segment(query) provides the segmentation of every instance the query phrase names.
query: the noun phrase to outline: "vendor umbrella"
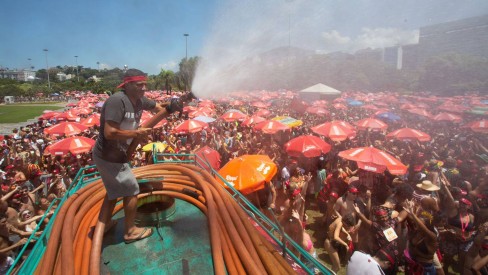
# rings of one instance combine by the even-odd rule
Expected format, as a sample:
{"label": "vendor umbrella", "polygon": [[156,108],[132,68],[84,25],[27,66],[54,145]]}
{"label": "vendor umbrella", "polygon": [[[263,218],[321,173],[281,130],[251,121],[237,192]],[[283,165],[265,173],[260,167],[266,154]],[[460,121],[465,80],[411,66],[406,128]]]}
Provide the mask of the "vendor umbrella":
{"label": "vendor umbrella", "polygon": [[238,111],[230,111],[225,113],[219,118],[227,122],[242,121],[248,117],[243,113]]}
{"label": "vendor umbrella", "polygon": [[78,136],[76,137],[71,137],[63,139],[53,144],[46,147],[44,151],[54,155],[64,155],[68,153],[75,154],[87,153],[91,150],[95,143],[95,140],[85,137]]}
{"label": "vendor umbrella", "polygon": [[[230,161],[223,167],[219,170],[219,174],[233,187],[245,195],[264,188],[264,183],[271,181],[271,180],[277,172],[277,165],[266,155],[243,155],[243,156],[235,158]],[[227,186],[222,181],[222,185]],[[222,180],[218,177],[217,177],[220,181]]]}
{"label": "vendor umbrella", "polygon": [[448,113],[443,112],[438,114],[433,117],[433,120],[438,121],[444,121],[455,122],[459,122],[463,119],[460,116],[449,113]]}
{"label": "vendor umbrella", "polygon": [[393,113],[389,112],[380,112],[382,113],[377,113],[376,116],[378,118],[387,120],[392,121],[396,121],[401,120],[401,117]]}
{"label": "vendor umbrella", "polygon": [[468,124],[468,127],[472,130],[476,132],[483,133],[488,133],[488,120],[481,120],[479,121],[475,121]]}
{"label": "vendor umbrella", "polygon": [[355,132],[352,128],[347,126],[343,124],[339,121],[331,121],[333,122],[328,122],[312,127],[311,130],[315,133],[325,136],[329,138],[333,141],[343,141],[347,139],[348,138],[355,136]]}
{"label": "vendor umbrella", "polygon": [[75,121],[79,120],[79,117],[70,112],[62,112],[64,113],[59,113],[52,117],[55,118],[58,120],[62,120]]}
{"label": "vendor umbrella", "polygon": [[322,107],[318,106],[311,106],[306,108],[305,112],[313,114],[325,116],[330,114],[329,111]]}
{"label": "vendor umbrella", "polygon": [[202,131],[203,129],[208,127],[207,123],[196,120],[186,120],[180,124],[173,129],[173,132],[179,134],[183,134],[194,133]]}
{"label": "vendor umbrella", "polygon": [[271,113],[269,110],[265,109],[260,109],[257,111],[252,115],[257,116],[266,117],[272,114]]}
{"label": "vendor umbrella", "polygon": [[356,124],[359,128],[368,129],[386,130],[388,126],[387,124],[380,120],[372,118],[365,118],[367,119],[363,119],[356,122]]}
{"label": "vendor umbrella", "polygon": [[278,132],[281,131],[291,129],[288,126],[278,121],[271,120],[267,120],[259,123],[254,126],[254,129],[259,130],[260,130],[264,133],[269,134],[273,134]]}
{"label": "vendor umbrella", "polygon": [[220,169],[221,159],[221,157],[219,153],[214,149],[209,147],[209,146],[205,146],[200,148],[194,152],[197,157],[196,156],[196,161],[200,166],[210,172],[210,168],[216,170]]}
{"label": "vendor umbrella", "polygon": [[253,124],[259,123],[265,121],[266,121],[266,119],[262,117],[258,116],[253,116],[251,117],[246,119],[240,124],[243,126],[249,126]]}
{"label": "vendor umbrella", "polygon": [[404,175],[407,171],[407,167],[403,164],[397,159],[389,154],[381,150],[377,149],[373,147],[359,147],[339,152],[338,156],[348,160],[357,161],[358,167],[364,170],[377,173],[381,173],[388,169],[391,174],[396,175]]}
{"label": "vendor umbrella", "polygon": [[411,140],[415,139],[421,142],[426,141],[430,141],[431,139],[430,135],[427,134],[421,131],[409,128],[402,128],[397,130],[396,130],[388,134],[387,135],[388,138],[395,138],[399,140]]}
{"label": "vendor umbrella", "polygon": [[44,133],[47,134],[55,136],[61,136],[63,135],[70,136],[78,134],[87,129],[89,127],[82,124],[73,122],[63,122],[58,124],[57,124],[45,129],[44,128]]}
{"label": "vendor umbrella", "polygon": [[159,153],[164,152],[164,151],[168,146],[168,144],[161,142],[152,142],[147,144],[142,147],[142,151],[147,152],[154,152],[152,151],[161,152]]}
{"label": "vendor umbrella", "polygon": [[323,154],[325,154],[331,150],[331,146],[319,137],[311,135],[304,135],[292,139],[284,145],[286,151],[290,156],[299,157],[306,157],[308,158],[313,157],[317,157]]}
{"label": "vendor umbrella", "polygon": [[211,117],[205,116],[198,116],[193,118],[193,119],[196,120],[203,122],[208,123],[214,122],[216,119]]}
{"label": "vendor umbrella", "polygon": [[80,124],[90,127],[91,127],[95,125],[100,126],[100,115],[99,113],[95,113],[93,114],[87,118],[81,121]]}

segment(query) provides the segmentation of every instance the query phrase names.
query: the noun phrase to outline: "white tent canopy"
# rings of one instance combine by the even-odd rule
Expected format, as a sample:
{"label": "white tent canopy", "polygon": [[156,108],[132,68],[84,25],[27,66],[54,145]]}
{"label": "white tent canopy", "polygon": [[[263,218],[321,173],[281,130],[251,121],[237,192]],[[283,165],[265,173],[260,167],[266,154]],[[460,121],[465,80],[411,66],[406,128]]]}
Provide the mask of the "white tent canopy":
{"label": "white tent canopy", "polygon": [[321,83],[314,85],[305,89],[301,90],[300,93],[305,93],[307,94],[312,93],[316,93],[322,95],[327,95],[336,96],[341,94],[341,91],[338,90]]}

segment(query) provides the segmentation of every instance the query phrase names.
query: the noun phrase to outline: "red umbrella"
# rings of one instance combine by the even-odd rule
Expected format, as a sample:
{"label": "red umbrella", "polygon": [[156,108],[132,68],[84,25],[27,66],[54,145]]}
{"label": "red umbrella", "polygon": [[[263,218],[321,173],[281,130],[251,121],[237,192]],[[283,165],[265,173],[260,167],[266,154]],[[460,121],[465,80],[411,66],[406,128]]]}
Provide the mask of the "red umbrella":
{"label": "red umbrella", "polygon": [[301,156],[308,157],[316,157],[326,153],[331,150],[331,146],[323,140],[316,136],[310,135],[304,135],[292,139],[286,143],[284,147],[286,151],[290,156],[301,157]]}
{"label": "red umbrella", "polygon": [[409,128],[402,128],[397,130],[396,130],[388,134],[387,137],[391,138],[395,138],[399,140],[408,140],[415,139],[422,142],[425,141],[430,141],[431,139],[430,135],[427,134],[421,131]]}
{"label": "red umbrella", "polygon": [[331,140],[336,141],[342,141],[347,139],[347,138],[355,136],[355,131],[347,126],[346,126],[339,121],[331,121],[333,122],[328,122],[312,127],[311,130],[316,133],[330,138]]}
{"label": "red umbrella", "polygon": [[411,113],[419,115],[430,118],[432,117],[432,114],[431,114],[424,109],[416,108],[412,109],[407,110]]}
{"label": "red umbrella", "polygon": [[58,120],[62,120],[75,121],[79,119],[79,117],[70,112],[63,112],[65,113],[60,113],[52,117],[55,118]]}
{"label": "red umbrella", "polygon": [[307,107],[307,110],[306,108],[305,112],[320,115],[329,115],[329,111],[322,107],[318,106],[310,106],[312,107]]}
{"label": "red umbrella", "polygon": [[95,144],[95,140],[88,138],[78,136],[80,137],[72,137],[66,138],[46,147],[45,150],[46,151],[53,155],[64,155],[69,152],[73,154],[79,154],[89,152]]}
{"label": "red umbrella", "polygon": [[100,126],[100,114],[96,113],[95,113],[84,120],[80,122],[81,124],[86,126],[91,127],[95,125]]}
{"label": "red umbrella", "polygon": [[446,121],[455,122],[459,122],[463,119],[460,116],[449,113],[447,113],[443,112],[438,114],[433,117],[433,120],[438,121]]}
{"label": "red umbrella", "polygon": [[183,112],[185,113],[189,113],[197,110],[197,107],[193,106],[186,106],[183,108]]}
{"label": "red umbrella", "polygon": [[371,129],[386,130],[388,126],[387,124],[380,120],[373,118],[367,118],[357,121],[356,124],[357,126],[364,129],[368,128]]}
{"label": "red umbrella", "polygon": [[201,101],[198,105],[200,107],[206,107],[213,108],[215,107],[213,102],[210,100],[205,100]]}
{"label": "red umbrella", "polygon": [[377,173],[381,173],[388,169],[391,174],[396,175],[401,175],[405,174],[407,170],[407,166],[403,164],[397,159],[389,154],[381,150],[377,149],[373,147],[362,147],[358,148],[355,148],[339,152],[339,156],[343,158],[357,162],[359,168],[364,170],[373,172]]}
{"label": "red umbrella", "polygon": [[227,122],[240,121],[242,121],[247,118],[247,115],[243,114],[242,112],[234,111],[230,111],[225,113],[220,117],[220,118]]}
{"label": "red umbrella", "polygon": [[180,124],[173,129],[173,132],[179,134],[184,134],[200,132],[203,129],[208,127],[208,124],[204,122],[196,120],[186,120]]}
{"label": "red umbrella", "polygon": [[410,110],[408,109],[415,109],[419,108],[419,106],[408,103],[406,103],[402,105],[401,104],[400,109]]}
{"label": "red umbrella", "polygon": [[260,130],[264,133],[269,134],[273,134],[278,132],[279,131],[287,130],[291,128],[288,126],[278,121],[272,120],[268,120],[259,123],[254,126],[254,129]]}
{"label": "red umbrella", "polygon": [[269,110],[265,109],[260,109],[253,114],[255,116],[257,116],[266,117],[270,115],[272,113]]}
{"label": "red umbrella", "polygon": [[473,131],[483,133],[488,133],[488,120],[481,120],[479,121],[475,121],[468,124],[468,127],[472,129]]}
{"label": "red umbrella", "polygon": [[218,151],[214,150],[214,149],[207,146],[204,146],[195,151],[195,155],[199,157],[196,158],[197,165],[198,164],[203,168],[209,171],[211,166],[214,170],[216,170],[220,169],[221,159],[221,157]]}
{"label": "red umbrella", "polygon": [[267,108],[268,106],[269,105],[265,103],[260,101],[256,101],[258,102],[253,102],[251,105],[255,107],[262,108]]}
{"label": "red umbrella", "polygon": [[57,115],[61,114],[60,112],[50,111],[48,112],[44,112],[43,115],[42,115],[37,119],[42,120],[48,120]]}
{"label": "red umbrella", "polygon": [[71,122],[63,122],[58,124],[57,124],[45,129],[44,128],[44,133],[47,134],[55,136],[59,136],[63,135],[70,136],[78,134],[87,129],[89,127],[79,123]]}
{"label": "red umbrella", "polygon": [[233,106],[239,106],[244,104],[244,102],[239,100],[233,100],[235,101],[231,101],[229,104]]}
{"label": "red umbrella", "polygon": [[246,119],[240,124],[243,126],[249,126],[253,124],[256,124],[261,122],[266,121],[266,119],[262,117],[258,116],[253,116],[251,117]]}
{"label": "red umbrella", "polygon": [[341,110],[346,110],[347,108],[347,106],[343,104],[339,103],[335,103],[334,105],[333,103],[333,107],[336,109]]}
{"label": "red umbrella", "polygon": [[214,113],[212,112],[210,112],[197,110],[195,111],[190,112],[188,116],[191,118],[194,118],[199,116],[212,117],[213,117]]}

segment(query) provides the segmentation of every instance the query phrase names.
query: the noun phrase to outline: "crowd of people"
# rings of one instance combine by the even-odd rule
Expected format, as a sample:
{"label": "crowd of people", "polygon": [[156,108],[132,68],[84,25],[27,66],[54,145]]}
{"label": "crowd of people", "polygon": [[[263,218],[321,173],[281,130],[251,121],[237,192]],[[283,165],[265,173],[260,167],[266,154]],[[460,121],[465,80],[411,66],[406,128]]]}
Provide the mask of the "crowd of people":
{"label": "crowd of people", "polygon": [[[250,116],[260,110],[250,102],[265,98],[256,91],[256,97],[242,97],[242,103],[237,104],[229,100],[216,99],[207,104],[216,120],[208,123],[208,127],[195,133],[175,133],[172,129],[191,116],[191,109],[167,117],[164,125],[155,127],[145,142],[160,141],[168,145],[163,153],[192,153],[207,145],[220,153],[221,167],[234,158],[248,154],[268,155],[276,164],[279,172],[256,196],[247,196],[265,212],[273,208],[288,235],[307,252],[317,257],[316,248],[324,248],[327,253],[321,259],[329,262],[335,272],[345,268],[352,274],[352,266],[361,266],[362,259],[376,263],[385,274],[395,274],[400,271],[410,274],[447,274],[452,271],[462,274],[487,274],[488,254],[488,195],[487,164],[488,144],[487,133],[476,132],[466,127],[469,122],[482,119],[476,115],[462,114],[463,122],[434,121],[399,107],[406,103],[416,104],[423,97],[399,96],[386,104],[388,111],[396,113],[401,119],[384,120],[388,125],[388,130],[356,129],[356,134],[341,142],[320,136],[333,147],[329,152],[313,158],[288,156],[283,144],[291,139],[303,135],[317,135],[310,128],[328,121],[339,120],[354,124],[357,120],[375,116],[375,109],[350,106],[334,108],[331,100],[326,103],[329,114],[314,114],[307,112],[285,93],[276,92],[267,102],[268,117],[287,116],[303,121],[301,125],[273,134],[264,133],[238,121],[225,121],[218,118],[231,108]],[[36,227],[43,229],[56,204],[70,186],[80,168],[89,167],[88,174],[95,171],[92,153],[51,155],[45,148],[63,137],[46,135],[43,130],[61,121],[53,118],[19,128],[1,138],[2,154],[0,158],[0,185],[2,189],[0,217],[0,269],[12,262],[18,248],[27,242],[27,238]],[[338,153],[347,149],[371,145],[390,154],[409,167],[405,175],[393,175],[387,170],[382,173],[373,173],[359,168],[357,163],[339,157]],[[407,126],[428,133],[432,140],[421,142],[414,140],[404,141],[386,138],[387,133]],[[307,212],[311,209],[318,209],[323,215],[320,221],[323,234],[307,234]],[[143,151],[140,145],[130,163],[134,167],[152,164],[152,153]],[[448,99],[429,97],[429,111],[437,113],[437,108]],[[99,126],[93,126],[78,135],[95,139],[98,135]],[[353,98],[368,99],[376,96],[359,93],[347,93],[338,101]],[[472,95],[457,98],[457,104],[471,105]],[[163,91],[150,92],[163,100],[182,94],[166,95]],[[80,119],[86,118],[90,114],[79,114]],[[100,112],[99,108],[92,106],[92,112]],[[46,211],[50,211],[46,219],[41,220]],[[197,108],[198,100],[189,103]],[[372,105],[381,100],[371,98]],[[179,156],[165,156],[172,159]]]}

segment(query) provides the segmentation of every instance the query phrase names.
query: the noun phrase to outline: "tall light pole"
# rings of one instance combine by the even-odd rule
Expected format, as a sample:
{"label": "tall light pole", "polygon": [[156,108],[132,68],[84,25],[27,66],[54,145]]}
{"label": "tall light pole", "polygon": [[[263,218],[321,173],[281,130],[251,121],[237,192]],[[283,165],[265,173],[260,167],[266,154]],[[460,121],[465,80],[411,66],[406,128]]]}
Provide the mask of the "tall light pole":
{"label": "tall light pole", "polygon": [[185,57],[186,61],[188,58],[187,43],[187,41],[189,34],[186,33],[184,34],[185,38],[185,46],[186,44],[185,49],[185,54],[186,52]]}
{"label": "tall light pole", "polygon": [[51,89],[50,83],[49,70],[48,61],[48,57],[47,52],[48,54],[48,49],[43,49],[44,53],[45,51],[46,65],[46,70],[47,74],[48,84],[49,89]]}
{"label": "tall light pole", "polygon": [[75,57],[76,68],[77,82],[79,82],[79,78],[78,65],[77,60],[78,56],[77,55],[73,56]]}
{"label": "tall light pole", "polygon": [[31,68],[32,67],[31,62],[32,59],[30,58],[28,58],[29,64],[29,68]]}
{"label": "tall light pole", "polygon": [[100,71],[100,62],[97,61],[96,63],[98,67],[98,71]]}

